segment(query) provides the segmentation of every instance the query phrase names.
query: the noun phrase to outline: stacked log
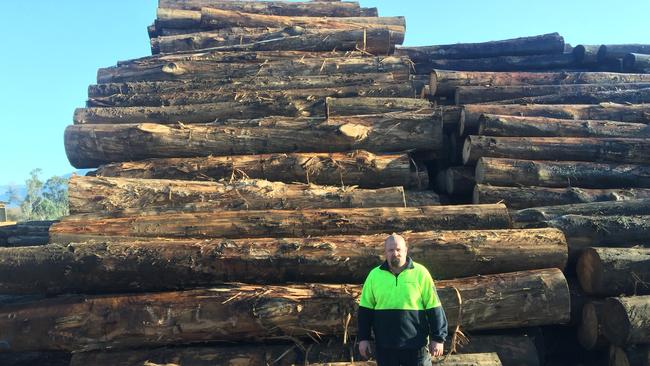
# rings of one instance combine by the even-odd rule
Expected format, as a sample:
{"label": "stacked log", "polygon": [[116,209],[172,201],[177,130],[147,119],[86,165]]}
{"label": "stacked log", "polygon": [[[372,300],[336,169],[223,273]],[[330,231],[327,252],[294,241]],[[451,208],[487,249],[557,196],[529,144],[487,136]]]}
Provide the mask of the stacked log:
{"label": "stacked log", "polygon": [[26,221],[13,224],[0,226],[0,247],[28,246],[37,245],[42,245],[47,243],[49,238],[48,233],[50,226],[56,221],[47,220],[45,221]]}

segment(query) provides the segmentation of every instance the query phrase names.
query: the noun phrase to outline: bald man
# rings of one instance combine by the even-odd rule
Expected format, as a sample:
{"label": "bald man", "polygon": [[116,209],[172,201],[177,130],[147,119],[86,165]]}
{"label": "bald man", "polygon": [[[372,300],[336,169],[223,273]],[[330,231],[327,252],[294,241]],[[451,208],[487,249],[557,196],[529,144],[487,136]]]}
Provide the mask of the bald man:
{"label": "bald man", "polygon": [[384,242],[385,262],[379,266],[370,271],[362,290],[358,315],[358,324],[359,350],[363,357],[369,358],[370,352],[369,342],[372,328],[375,339],[375,356],[378,366],[428,366],[432,365],[431,356],[439,356],[443,354],[443,344],[447,335],[447,320],[435,289],[434,282],[428,270],[423,266],[413,261],[409,256],[405,239],[400,235],[392,234]]}

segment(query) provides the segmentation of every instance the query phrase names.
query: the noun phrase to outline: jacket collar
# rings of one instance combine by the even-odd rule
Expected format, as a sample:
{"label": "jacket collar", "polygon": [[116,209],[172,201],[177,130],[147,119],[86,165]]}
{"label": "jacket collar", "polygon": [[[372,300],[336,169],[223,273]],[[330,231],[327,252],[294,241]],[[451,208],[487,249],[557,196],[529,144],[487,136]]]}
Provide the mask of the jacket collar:
{"label": "jacket collar", "polygon": [[[413,269],[414,267],[413,261],[411,257],[409,256],[407,256],[405,270],[409,269]],[[390,272],[390,268],[388,263],[386,259],[379,268]]]}

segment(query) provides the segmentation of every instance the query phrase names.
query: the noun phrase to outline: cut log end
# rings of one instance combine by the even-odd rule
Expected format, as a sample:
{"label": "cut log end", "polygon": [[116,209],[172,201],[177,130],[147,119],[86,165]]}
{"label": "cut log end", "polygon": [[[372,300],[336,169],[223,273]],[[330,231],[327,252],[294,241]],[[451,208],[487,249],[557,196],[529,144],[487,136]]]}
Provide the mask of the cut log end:
{"label": "cut log end", "polygon": [[436,70],[434,70],[430,73],[429,86],[429,95],[432,96],[436,95],[437,91],[438,80],[438,76]]}
{"label": "cut log end", "polygon": [[472,144],[469,138],[467,138],[464,143],[463,146],[462,154],[463,164],[468,165],[470,162],[471,158],[471,154]]}
{"label": "cut log end", "polygon": [[600,323],[600,318],[598,312],[597,304],[591,302],[584,305],[582,311],[582,318],[581,323],[578,329],[578,340],[582,347],[588,350],[592,350],[598,347],[601,343],[602,339],[599,334],[601,334],[599,329]]}
{"label": "cut log end", "polygon": [[577,264],[577,271],[580,284],[582,288],[586,293],[591,294],[597,293],[602,286],[602,275],[603,271],[602,264],[598,252],[592,248],[588,248],[583,250]]}
{"label": "cut log end", "polygon": [[628,316],[628,312],[625,305],[621,302],[619,298],[606,298],[603,311],[605,315],[603,321],[603,332],[609,341],[613,344],[621,346],[627,344],[630,337],[631,329],[632,325]]}

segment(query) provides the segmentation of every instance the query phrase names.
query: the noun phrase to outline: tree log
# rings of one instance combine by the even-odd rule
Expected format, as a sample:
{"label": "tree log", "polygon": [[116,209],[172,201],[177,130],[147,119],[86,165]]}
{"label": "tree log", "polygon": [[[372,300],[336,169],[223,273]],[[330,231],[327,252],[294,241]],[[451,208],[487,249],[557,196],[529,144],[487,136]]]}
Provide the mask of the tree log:
{"label": "tree log", "polygon": [[419,74],[429,74],[435,69],[462,71],[501,72],[534,71],[558,70],[569,69],[575,73],[575,66],[572,55],[559,53],[560,54],[550,54],[523,56],[505,56],[467,59],[437,59],[420,62],[415,62],[415,72]]}
{"label": "tree log", "polygon": [[[79,168],[93,168],[105,163],[167,157],[195,157],[215,155],[236,155],[293,152],[341,152],[363,149],[373,152],[392,152],[418,149],[436,151],[442,148],[442,123],[431,115],[402,112],[387,114],[331,118],[326,120],[314,119],[292,120],[274,119],[271,124],[259,126],[261,120],[219,125],[212,124],[168,125],[150,123],[128,124],[83,124],[67,126],[65,134],[66,153],[71,164]],[[117,116],[126,122],[133,117]]]}
{"label": "tree log", "polygon": [[610,58],[622,58],[626,55],[630,53],[650,54],[650,44],[616,44],[612,45],[601,45],[598,51],[597,57],[600,62],[604,61]]}
{"label": "tree log", "polygon": [[[99,69],[97,75],[97,83],[104,83],[167,80],[200,79],[217,79],[268,76],[284,77],[289,76],[305,76],[394,72],[407,75],[411,67],[407,58],[399,57],[345,57],[338,54],[326,54],[320,53],[320,57],[303,57],[297,52],[284,52],[277,56],[270,52],[204,52],[195,57],[188,55],[178,55],[160,56],[161,60],[133,62],[121,65]],[[232,61],[239,54],[243,54],[244,60]]]}
{"label": "tree log", "polygon": [[574,58],[575,63],[579,65],[594,65],[598,63],[597,55],[600,45],[578,45],[572,50],[572,54]]}
{"label": "tree log", "polygon": [[650,296],[635,296],[631,297],[606,298],[604,307],[603,332],[606,338],[615,345],[620,346],[631,344],[645,344],[650,343],[650,322],[647,317],[650,317]]}
{"label": "tree log", "polygon": [[604,216],[613,216],[646,215],[650,215],[650,200],[644,199],[635,199],[631,200],[585,203],[566,205],[535,207],[511,212],[512,219],[516,223],[532,223],[555,219],[565,215]]}
{"label": "tree log", "polygon": [[110,164],[101,166],[95,174],[99,176],[153,179],[169,179],[205,181],[247,177],[288,183],[297,182],[339,186],[358,186],[362,188],[379,188],[397,186],[408,188],[424,188],[428,186],[428,175],[426,170],[415,170],[412,165],[412,160],[408,154],[377,155],[364,151],[356,151],[347,153],[302,153],[216,157],[150,159],[141,161]]}
{"label": "tree log", "polygon": [[71,361],[71,354],[67,352],[58,352],[0,352],[0,363],[4,366],[27,366],[36,365],[59,366],[69,366]]}
{"label": "tree log", "polygon": [[593,301],[586,303],[583,307],[581,317],[581,321],[578,327],[577,335],[579,344],[587,350],[593,350],[607,347],[608,343],[602,332],[602,322],[604,301]]}
{"label": "tree log", "polygon": [[479,135],[505,137],[615,137],[638,138],[650,138],[650,126],[642,123],[634,123],[600,120],[572,120],[543,117],[524,117],[483,114],[479,119]]}
{"label": "tree log", "polygon": [[322,1],[318,2],[312,1],[303,2],[271,1],[256,2],[252,1],[237,1],[233,0],[225,1],[201,0],[160,0],[158,6],[161,8],[168,8],[192,10],[200,10],[205,7],[259,14],[291,16],[311,16],[334,17],[353,17],[362,16],[362,10],[358,2],[338,1]]}
{"label": "tree log", "polygon": [[475,164],[481,157],[509,158],[533,160],[551,160],[628,163],[650,163],[650,139],[636,138],[584,138],[562,137],[501,137],[479,136],[468,136],[463,147],[463,163],[468,164]]}
{"label": "tree log", "polygon": [[[456,88],[455,95],[455,101],[456,105],[472,104],[518,100],[524,101],[530,99],[536,101],[541,99],[535,97],[544,97],[556,94],[561,95],[582,96],[600,95],[606,92],[616,92],[625,90],[629,91],[650,88],[650,83],[647,82],[643,83],[590,84],[552,85],[511,85],[495,86],[491,85],[487,86],[460,86]],[[588,103],[582,103],[582,99],[576,99],[574,104],[590,104]],[[566,104],[563,99],[559,104]],[[519,104],[514,102],[509,104]],[[575,99],[569,99],[570,102]],[[614,98],[612,102],[617,101]]]}
{"label": "tree log", "polygon": [[398,111],[429,111],[434,109],[433,104],[428,99],[406,98],[367,97],[338,98],[330,97],[326,99],[327,117],[360,115],[386,113]]}
{"label": "tree log", "polygon": [[503,202],[509,209],[521,209],[551,205],[561,205],[609,201],[616,201],[632,199],[650,199],[650,189],[587,189],[571,187],[563,188],[552,188],[532,186],[516,186],[506,187],[494,186],[487,184],[477,184],[474,189],[473,198],[473,204],[482,204]]}
{"label": "tree log", "polygon": [[[275,239],[270,238],[254,239],[175,240],[156,238],[99,238],[67,245],[51,244],[42,247],[0,248],[0,289],[6,294],[35,294],[138,292],[198,288],[233,281],[255,284],[278,284],[291,282],[328,283],[363,283],[367,273],[381,262],[383,254],[383,242],[388,234]],[[525,270],[552,268],[564,269],[567,259],[567,245],[562,232],[556,229],[543,228],[539,229],[437,231],[405,233],[410,255],[418,262],[429,268],[435,279],[447,279]]]}
{"label": "tree log", "polygon": [[650,75],[644,74],[632,74],[597,72],[483,72],[440,70],[433,70],[430,79],[430,86],[432,94],[439,96],[454,96],[457,87],[491,86],[517,86],[587,84],[650,83]]}
{"label": "tree log", "polygon": [[650,345],[633,345],[622,348],[615,346],[610,346],[609,357],[609,366],[650,366]]}
{"label": "tree log", "polygon": [[475,168],[460,166],[458,167],[451,167],[445,170],[446,185],[445,183],[447,194],[459,196],[460,195],[467,195],[472,193],[475,184],[474,173]]}
{"label": "tree log", "polygon": [[646,72],[650,71],[650,54],[628,53],[623,59],[623,67],[624,71],[633,71]]}
{"label": "tree log", "polygon": [[501,186],[537,186],[562,188],[567,187],[602,188],[650,188],[650,166],[646,165],[594,163],[590,162],[539,161],[493,158],[481,158],[478,162],[475,176],[477,183]]}
{"label": "tree log", "polygon": [[461,135],[474,134],[478,131],[479,121],[479,117],[483,114],[507,115],[518,116],[543,117],[566,119],[589,120],[609,120],[625,122],[643,123],[650,124],[650,104],[638,105],[628,105],[610,104],[609,103],[596,105],[488,105],[467,105],[462,107],[459,126]]}
{"label": "tree log", "polygon": [[640,248],[588,248],[583,251],[578,261],[577,272],[582,288],[589,294],[604,296],[639,295],[650,295],[650,249]]}
{"label": "tree log", "polygon": [[[473,353],[471,354],[453,354],[437,357],[432,357],[432,365],[449,366],[502,366],[502,363],[497,353]],[[377,361],[362,361],[360,362],[337,362],[325,363],[309,364],[309,366],[377,366]]]}
{"label": "tree log", "polygon": [[[89,296],[66,296],[49,299],[18,307],[8,306],[0,309],[0,339],[7,341],[10,351],[45,350],[70,350],[81,351],[105,348],[113,349],[185,344],[208,341],[263,341],[282,337],[303,338],[317,334],[322,337],[355,334],[357,300],[361,290],[359,285],[314,285],[269,286],[235,285],[203,290],[127,295]],[[466,330],[498,329],[568,322],[570,310],[569,294],[565,277],[559,269],[548,269],[437,282],[440,298],[446,309],[450,327],[456,326],[459,308],[458,293],[462,299],[462,328]]]}
{"label": "tree log", "polygon": [[650,103],[650,88],[641,88],[643,89],[605,91],[591,92],[587,91],[583,92],[567,92],[535,97],[526,97],[499,101],[494,104],[597,104],[607,102],[607,103],[634,104]]}
{"label": "tree log", "polygon": [[418,231],[437,230],[505,228],[511,226],[505,205],[490,205],[478,206],[468,205],[466,206],[425,206],[417,207],[325,209],[224,211],[189,213],[179,213],[175,212],[153,215],[110,218],[89,214],[77,216],[69,216],[50,228],[50,240],[55,243],[67,243],[77,241],[85,235],[187,238],[242,238],[265,237],[298,237],[318,235],[342,235],[382,233],[388,231],[403,231],[414,230]]}
{"label": "tree log", "polygon": [[253,51],[286,50],[321,52],[335,51],[354,51],[358,50],[377,55],[389,55],[393,53],[395,45],[404,42],[404,32],[380,28],[368,29],[307,29],[300,27],[292,27],[280,31],[264,34],[252,34],[247,37],[238,36],[224,37],[220,33],[203,32],[172,36],[161,36],[151,40],[152,53],[158,53],[193,52],[197,50],[230,51]]}
{"label": "tree log", "polygon": [[299,184],[287,184],[262,180],[238,180],[231,182],[201,182],[187,181],[73,176],[69,182],[68,189],[70,210],[71,214],[98,212],[106,213],[131,209],[135,212],[145,211],[154,207],[162,210],[166,209],[183,208],[193,204],[199,205],[203,210],[243,210],[329,208],[375,207],[403,207],[405,203],[405,195],[402,187],[383,188],[375,190]]}

